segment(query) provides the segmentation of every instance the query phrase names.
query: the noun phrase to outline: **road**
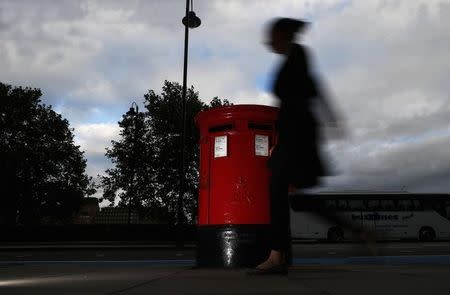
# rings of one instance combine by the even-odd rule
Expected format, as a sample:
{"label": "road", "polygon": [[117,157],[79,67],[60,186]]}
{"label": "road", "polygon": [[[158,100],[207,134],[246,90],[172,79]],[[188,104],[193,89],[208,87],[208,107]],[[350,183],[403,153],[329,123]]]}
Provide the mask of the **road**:
{"label": "road", "polygon": [[[158,260],[191,260],[195,259],[195,248],[189,247],[181,251],[178,251],[171,247],[160,247],[140,245],[130,245],[126,247],[116,246],[97,246],[95,247],[86,245],[70,246],[54,246],[42,246],[34,248],[24,247],[0,247],[0,261],[102,261]],[[349,257],[370,256],[371,252],[366,248],[364,244],[340,243],[297,243],[293,245],[293,257],[298,259],[305,258],[342,258]],[[378,253],[379,256],[409,256],[432,255],[450,255],[450,242],[407,242],[377,243]]]}

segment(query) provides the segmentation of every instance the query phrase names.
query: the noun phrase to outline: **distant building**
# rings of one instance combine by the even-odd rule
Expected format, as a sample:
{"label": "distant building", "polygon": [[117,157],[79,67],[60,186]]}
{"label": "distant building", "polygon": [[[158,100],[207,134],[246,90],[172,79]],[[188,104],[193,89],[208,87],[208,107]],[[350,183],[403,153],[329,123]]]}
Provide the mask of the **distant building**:
{"label": "distant building", "polygon": [[81,204],[80,208],[73,218],[73,223],[76,224],[92,224],[100,209],[99,206],[99,201],[98,199],[93,197],[88,197],[90,198],[83,198]]}
{"label": "distant building", "polygon": [[149,224],[154,222],[146,218],[133,209],[130,213],[129,208],[103,207],[98,213],[95,218],[94,221],[95,224],[129,224],[129,219],[131,224]]}

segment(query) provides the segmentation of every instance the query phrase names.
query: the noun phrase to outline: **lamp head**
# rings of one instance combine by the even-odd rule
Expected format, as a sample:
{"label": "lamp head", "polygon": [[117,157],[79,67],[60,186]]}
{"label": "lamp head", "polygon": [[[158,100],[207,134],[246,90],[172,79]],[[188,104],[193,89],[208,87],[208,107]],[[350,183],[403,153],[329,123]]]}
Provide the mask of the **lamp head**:
{"label": "lamp head", "polygon": [[[190,28],[196,28],[200,26],[201,25],[201,21],[199,17],[197,17],[194,11],[189,11],[188,14],[188,18],[185,16],[182,20],[183,25],[187,26]],[[189,18],[189,23],[188,21]]]}
{"label": "lamp head", "polygon": [[138,113],[139,111],[139,110],[138,106],[136,102],[133,102],[129,110],[129,112],[133,115]]}

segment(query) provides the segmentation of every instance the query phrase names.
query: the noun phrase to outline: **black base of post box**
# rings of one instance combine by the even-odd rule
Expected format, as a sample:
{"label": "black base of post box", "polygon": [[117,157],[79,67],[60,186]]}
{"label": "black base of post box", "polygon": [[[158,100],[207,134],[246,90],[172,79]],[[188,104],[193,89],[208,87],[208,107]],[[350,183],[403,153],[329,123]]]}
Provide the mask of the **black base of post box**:
{"label": "black base of post box", "polygon": [[269,225],[265,224],[262,225],[259,224],[255,225],[212,225],[198,226],[197,231],[197,267],[223,267],[227,268],[254,267],[265,260],[268,256],[270,252],[269,242],[268,241]]}

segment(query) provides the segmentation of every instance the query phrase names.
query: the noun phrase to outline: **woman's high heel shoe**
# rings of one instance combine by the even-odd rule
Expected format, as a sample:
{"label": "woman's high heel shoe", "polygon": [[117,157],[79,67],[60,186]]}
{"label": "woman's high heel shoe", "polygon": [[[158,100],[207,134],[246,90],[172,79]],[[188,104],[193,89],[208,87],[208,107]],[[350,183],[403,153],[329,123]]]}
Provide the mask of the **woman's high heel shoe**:
{"label": "woman's high heel shoe", "polygon": [[249,275],[287,275],[288,273],[288,268],[286,264],[278,264],[280,265],[275,265],[268,268],[257,268],[249,269],[245,272]]}

